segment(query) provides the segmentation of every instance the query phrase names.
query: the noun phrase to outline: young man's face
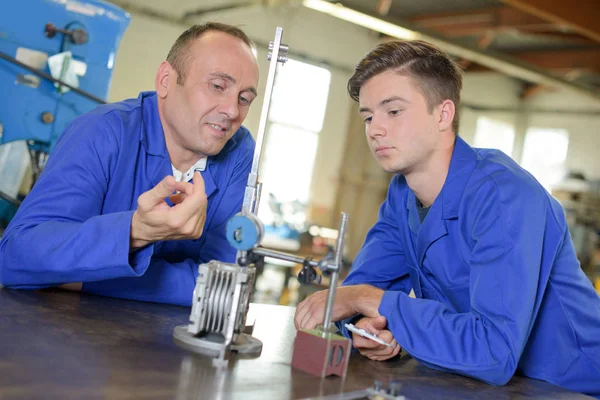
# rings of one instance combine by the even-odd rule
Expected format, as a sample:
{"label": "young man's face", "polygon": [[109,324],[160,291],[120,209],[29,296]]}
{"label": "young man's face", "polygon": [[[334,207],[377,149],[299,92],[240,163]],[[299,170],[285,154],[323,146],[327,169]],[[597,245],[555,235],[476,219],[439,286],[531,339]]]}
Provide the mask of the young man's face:
{"label": "young man's face", "polygon": [[190,151],[202,156],[210,156],[219,153],[227,142],[238,129],[247,115],[251,104],[256,96],[259,74],[257,62],[250,48],[240,39],[222,32],[212,31],[204,34],[190,44],[190,56],[183,85],[177,84],[177,73],[171,68],[167,79],[158,79],[158,86],[164,83],[165,87],[158,91],[164,101],[163,124],[166,124],[173,143],[181,150]]}
{"label": "young man's face", "polygon": [[367,141],[376,159],[385,171],[395,173],[405,174],[426,169],[439,142],[440,133],[439,129],[440,113],[439,106],[430,112],[425,98],[413,81],[411,77],[399,74],[393,70],[388,70],[372,77],[363,84],[359,92],[360,113],[365,123]]}

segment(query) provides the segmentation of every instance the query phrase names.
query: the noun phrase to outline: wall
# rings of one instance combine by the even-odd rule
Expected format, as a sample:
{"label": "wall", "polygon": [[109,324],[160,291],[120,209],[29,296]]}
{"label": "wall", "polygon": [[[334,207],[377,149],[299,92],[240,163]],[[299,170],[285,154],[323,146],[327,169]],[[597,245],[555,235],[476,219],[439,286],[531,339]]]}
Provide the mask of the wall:
{"label": "wall", "polygon": [[494,73],[474,73],[465,75],[464,87],[462,99],[463,103],[475,105],[490,109],[483,111],[464,107],[461,111],[461,126],[460,133],[469,143],[473,143],[477,118],[483,116],[513,124],[516,130],[515,147],[512,158],[521,162],[522,147],[527,129],[531,127],[546,128],[563,128],[569,132],[569,148],[565,167],[583,172],[590,179],[600,179],[600,158],[595,150],[600,142],[600,104],[583,96],[563,90],[544,90],[526,100],[519,100],[521,84],[516,80]]}
{"label": "wall", "polygon": [[[500,74],[491,72],[479,73],[465,74],[463,82],[463,90],[461,96],[461,101],[463,105],[460,112],[461,120],[459,131],[460,136],[469,143],[473,145],[476,129],[477,119],[482,116],[508,123],[512,125],[516,124],[517,114],[513,112],[501,111],[503,110],[516,108],[516,103],[518,103],[518,96],[521,86],[518,81]],[[520,141],[515,139],[515,145],[519,146]]]}
{"label": "wall", "polygon": [[184,29],[180,26],[137,14],[132,14],[130,24],[121,42],[115,61],[115,66],[109,96],[109,101],[117,101],[138,96],[139,92],[149,90],[154,90],[154,78],[160,63],[165,59],[172,44]]}
{"label": "wall", "polygon": [[[529,125],[533,127],[558,128],[566,129],[569,134],[569,146],[566,163],[567,168],[583,172],[587,179],[600,180],[600,159],[597,148],[600,143],[600,103],[575,94],[564,91],[545,91],[530,100],[527,105],[532,109],[529,119]],[[549,110],[549,112],[535,112],[542,109]],[[555,110],[562,110],[566,112],[559,113]]]}

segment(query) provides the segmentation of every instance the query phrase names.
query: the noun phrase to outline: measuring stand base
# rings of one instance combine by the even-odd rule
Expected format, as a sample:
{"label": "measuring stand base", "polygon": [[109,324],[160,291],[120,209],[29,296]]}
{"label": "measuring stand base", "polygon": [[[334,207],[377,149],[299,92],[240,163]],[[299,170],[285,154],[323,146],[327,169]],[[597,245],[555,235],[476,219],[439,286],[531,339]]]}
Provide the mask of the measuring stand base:
{"label": "measuring stand base", "polygon": [[324,333],[318,330],[299,330],[295,339],[292,363],[292,367],[316,376],[323,377],[334,375],[345,377],[351,349],[351,341],[343,336],[331,333]]}
{"label": "measuring stand base", "polygon": [[[195,353],[218,358],[223,347],[224,337],[217,334],[209,334],[199,337],[195,336],[188,332],[188,325],[181,325],[174,328],[173,335],[174,341],[178,346]],[[262,342],[248,334],[242,333],[238,335],[237,340],[233,342],[229,348],[231,352],[236,352],[242,358],[251,358],[260,356],[262,349]]]}

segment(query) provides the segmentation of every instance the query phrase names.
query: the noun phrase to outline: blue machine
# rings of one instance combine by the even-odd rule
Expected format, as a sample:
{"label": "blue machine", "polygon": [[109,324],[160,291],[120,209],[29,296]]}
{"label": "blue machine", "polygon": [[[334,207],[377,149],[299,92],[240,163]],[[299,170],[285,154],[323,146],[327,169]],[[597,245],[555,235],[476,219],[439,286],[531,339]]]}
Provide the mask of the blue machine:
{"label": "blue machine", "polygon": [[[35,181],[56,141],[67,125],[73,118],[94,108],[107,100],[117,49],[130,21],[130,15],[116,6],[100,0],[20,0],[3,2],[0,18],[0,145],[19,140],[26,141],[31,157]],[[0,192],[4,202],[4,210],[0,207],[0,219],[10,213],[6,211],[7,200],[14,205],[19,204]]]}

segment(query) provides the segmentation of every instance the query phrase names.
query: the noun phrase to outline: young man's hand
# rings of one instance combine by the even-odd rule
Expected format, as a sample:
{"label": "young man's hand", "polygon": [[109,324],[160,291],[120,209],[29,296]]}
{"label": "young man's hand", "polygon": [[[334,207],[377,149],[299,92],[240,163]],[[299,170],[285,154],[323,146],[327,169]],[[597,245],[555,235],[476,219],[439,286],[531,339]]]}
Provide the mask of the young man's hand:
{"label": "young man's hand", "polygon": [[387,324],[386,318],[382,316],[377,317],[363,317],[354,325],[358,328],[361,328],[377,336],[386,342],[391,344],[392,348],[386,346],[354,333],[352,338],[354,347],[358,349],[360,354],[372,360],[379,361],[383,361],[396,356],[402,349],[398,344],[390,331],[385,329]]}
{"label": "young man's hand", "polygon": [[[351,317],[357,314],[373,317],[379,316],[378,309],[384,291],[373,286],[362,284],[364,285],[345,286],[337,288],[334,306],[332,312],[332,321],[337,321]],[[328,290],[323,290],[312,295],[298,305],[295,313],[294,322],[296,329],[313,329],[318,325],[323,323],[328,294]]]}
{"label": "young man's hand", "polygon": [[[143,247],[151,243],[164,240],[197,239],[202,234],[206,218],[207,198],[203,179],[199,172],[194,172],[193,183],[185,182],[178,182],[171,176],[167,176],[153,188],[139,196],[137,210],[133,213],[130,236],[130,246],[131,250]],[[169,197],[175,206],[170,207],[165,199]]]}

